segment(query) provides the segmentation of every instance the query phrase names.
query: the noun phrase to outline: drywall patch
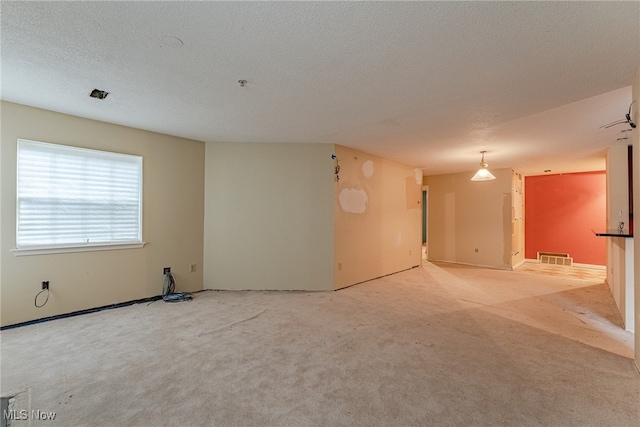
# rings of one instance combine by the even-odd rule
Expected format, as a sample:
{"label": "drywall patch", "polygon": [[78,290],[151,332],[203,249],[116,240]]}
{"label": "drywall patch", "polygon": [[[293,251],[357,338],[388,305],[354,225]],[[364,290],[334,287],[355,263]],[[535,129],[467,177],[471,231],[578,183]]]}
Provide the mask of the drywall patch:
{"label": "drywall patch", "polygon": [[397,231],[394,238],[394,242],[396,247],[400,247],[402,243],[402,235],[401,231]]}
{"label": "drywall patch", "polygon": [[421,185],[423,184],[423,172],[421,169],[415,168],[414,171],[414,175],[416,182],[416,184]]}
{"label": "drywall patch", "polygon": [[405,182],[406,194],[405,198],[406,202],[406,209],[421,209],[421,192],[420,190],[421,186],[415,182],[415,177],[410,176],[405,178]]}
{"label": "drywall patch", "polygon": [[368,160],[362,164],[362,172],[364,176],[368,178],[372,176],[374,172],[374,165],[372,161]]}
{"label": "drywall patch", "polygon": [[362,189],[355,189],[345,188],[340,191],[339,197],[339,202],[341,207],[345,212],[352,213],[364,213],[366,210],[366,204],[368,200],[367,193]]}

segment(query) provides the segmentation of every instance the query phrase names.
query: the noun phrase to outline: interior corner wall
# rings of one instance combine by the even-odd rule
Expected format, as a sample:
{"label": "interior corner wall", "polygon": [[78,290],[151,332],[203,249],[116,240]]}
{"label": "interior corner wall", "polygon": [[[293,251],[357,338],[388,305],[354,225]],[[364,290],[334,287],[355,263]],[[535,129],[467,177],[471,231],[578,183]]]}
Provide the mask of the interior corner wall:
{"label": "interior corner wall", "polygon": [[206,143],[205,189],[204,288],[209,289],[232,290],[331,290],[333,281],[332,269],[333,257],[333,144]]}
{"label": "interior corner wall", "polygon": [[[640,128],[636,128],[632,133],[631,131],[633,146],[633,201],[635,214],[634,223],[634,241],[633,245],[634,249],[634,312],[635,332],[634,336],[635,342],[635,360],[636,366],[640,371],[640,215],[637,214],[640,212]],[[640,124],[640,65],[636,71],[632,87],[632,100],[635,101],[633,115],[634,123]]]}
{"label": "interior corner wall", "polygon": [[[607,275],[607,282],[626,329],[630,331],[634,331],[632,306],[633,296],[632,270],[633,248],[632,239],[621,237],[606,237]],[[609,147],[606,160],[607,169],[606,176],[607,200],[607,229],[617,229],[619,222],[624,221],[628,228],[629,211],[628,172],[628,146],[624,144],[616,144]]]}
{"label": "interior corner wall", "polygon": [[476,182],[470,180],[474,172],[427,176],[426,183],[429,187],[428,222],[428,255],[430,260],[442,261],[506,269],[511,269],[512,261],[512,169],[490,169],[496,180]]}
{"label": "interior corner wall", "polygon": [[422,171],[393,161],[341,146],[335,147],[339,168],[339,180],[334,180],[334,260],[333,269],[335,290],[417,266],[421,264]]}
{"label": "interior corner wall", "polygon": [[525,226],[524,191],[525,193],[524,177],[519,173],[512,171],[512,216],[511,221],[512,225],[511,248],[512,255],[511,264],[511,269],[514,270],[520,266],[525,262]]}
{"label": "interior corner wall", "polygon": [[592,229],[605,229],[607,224],[606,171],[592,172],[530,176],[525,177],[526,196],[525,211],[525,233],[527,237],[525,251],[526,259],[537,259],[537,252],[568,253],[576,263],[599,265],[605,266],[607,262],[606,239],[595,235]]}
{"label": "interior corner wall", "polygon": [[[163,287],[162,267],[170,266],[176,278],[177,290],[193,292],[202,289],[202,264],[204,213],[204,143],[62,114],[3,101],[1,105],[1,181],[0,256],[1,262],[0,285],[1,323],[4,326],[81,310],[160,295]],[[143,156],[143,240],[147,242],[144,248],[40,255],[15,256],[9,251],[16,246],[16,151],[18,138]],[[50,297],[42,308],[34,308],[34,297],[41,289],[41,283],[44,279],[50,282]],[[196,272],[190,273],[189,265],[196,263]]]}

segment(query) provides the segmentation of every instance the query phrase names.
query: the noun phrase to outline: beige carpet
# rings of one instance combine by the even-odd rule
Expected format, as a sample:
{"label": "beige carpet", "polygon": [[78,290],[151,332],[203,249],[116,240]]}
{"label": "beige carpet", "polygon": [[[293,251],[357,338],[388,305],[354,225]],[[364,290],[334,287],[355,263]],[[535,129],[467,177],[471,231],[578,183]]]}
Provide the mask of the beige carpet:
{"label": "beige carpet", "polygon": [[57,412],[54,421],[34,422],[30,425],[99,426],[466,426],[637,426],[640,419],[640,378],[632,362],[631,334],[623,331],[610,294],[601,281],[439,264],[428,265],[335,292],[201,292],[192,302],[140,304],[1,332],[1,391],[3,396],[29,389],[30,409]]}

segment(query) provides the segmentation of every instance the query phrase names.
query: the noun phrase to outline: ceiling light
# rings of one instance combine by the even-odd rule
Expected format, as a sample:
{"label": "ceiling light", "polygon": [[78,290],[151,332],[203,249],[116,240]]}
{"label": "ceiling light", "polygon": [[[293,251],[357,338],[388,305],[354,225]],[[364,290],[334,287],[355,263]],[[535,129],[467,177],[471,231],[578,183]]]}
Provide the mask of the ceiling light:
{"label": "ceiling light", "polygon": [[484,160],[484,155],[487,151],[481,151],[482,157],[480,164],[481,167],[471,179],[473,181],[482,181],[493,180],[497,178],[487,169],[488,165]]}
{"label": "ceiling light", "polygon": [[100,100],[104,99],[108,96],[109,92],[104,91],[96,89],[94,89],[90,94],[89,96],[93,98],[100,99]]}

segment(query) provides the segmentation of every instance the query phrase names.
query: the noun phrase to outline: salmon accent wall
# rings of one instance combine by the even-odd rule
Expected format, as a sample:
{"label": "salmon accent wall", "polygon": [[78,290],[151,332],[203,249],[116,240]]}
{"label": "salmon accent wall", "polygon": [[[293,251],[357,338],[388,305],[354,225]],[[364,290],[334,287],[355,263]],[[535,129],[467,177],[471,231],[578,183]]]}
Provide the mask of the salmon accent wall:
{"label": "salmon accent wall", "polygon": [[575,263],[606,265],[606,239],[594,235],[591,229],[606,229],[606,171],[590,172],[525,177],[525,255],[527,259],[537,259],[537,251],[542,251],[568,253]]}

